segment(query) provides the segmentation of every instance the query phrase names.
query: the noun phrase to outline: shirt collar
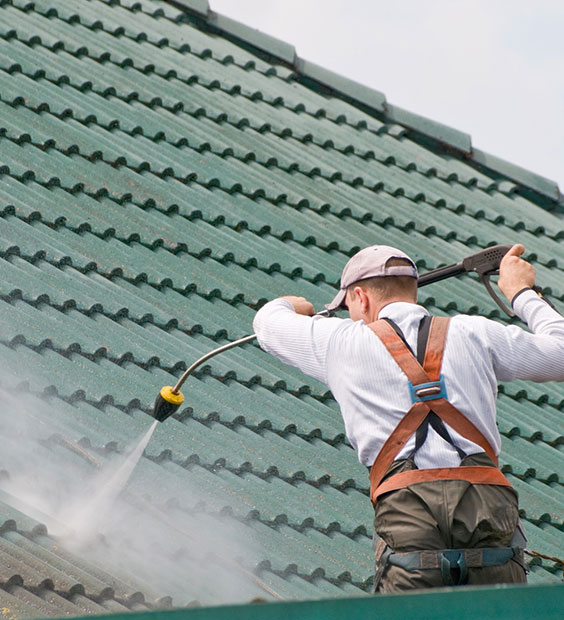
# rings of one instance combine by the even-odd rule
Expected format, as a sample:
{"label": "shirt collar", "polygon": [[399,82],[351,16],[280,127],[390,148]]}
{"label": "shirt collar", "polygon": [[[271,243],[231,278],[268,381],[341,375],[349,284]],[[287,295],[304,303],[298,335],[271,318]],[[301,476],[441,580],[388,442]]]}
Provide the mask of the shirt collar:
{"label": "shirt collar", "polygon": [[418,317],[422,318],[430,313],[422,306],[414,303],[404,302],[393,302],[388,304],[381,309],[378,315],[378,319],[389,318],[396,322],[409,318],[414,319]]}

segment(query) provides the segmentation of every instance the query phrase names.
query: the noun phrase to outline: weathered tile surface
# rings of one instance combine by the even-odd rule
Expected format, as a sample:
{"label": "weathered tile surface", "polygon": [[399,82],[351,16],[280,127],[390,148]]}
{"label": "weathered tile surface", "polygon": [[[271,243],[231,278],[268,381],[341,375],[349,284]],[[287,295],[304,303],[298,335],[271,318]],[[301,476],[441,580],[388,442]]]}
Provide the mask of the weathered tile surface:
{"label": "weathered tile surface", "polygon": [[[4,0],[0,5],[0,331],[3,449],[0,464],[0,602],[17,617],[76,615],[266,598],[306,598],[363,595],[370,589],[373,568],[367,476],[347,442],[337,408],[324,386],[282,365],[249,344],[214,358],[185,383],[186,404],[175,417],[158,426],[124,493],[104,519],[105,534],[79,549],[63,525],[100,469],[106,479],[152,423],[147,414],[162,384],[173,384],[189,364],[218,345],[250,333],[254,312],[264,301],[286,292],[307,296],[318,308],[331,299],[345,261],[361,246],[381,242],[408,248],[423,271],[456,261],[479,248],[498,243],[524,242],[541,281],[561,309],[564,301],[563,209],[542,179],[519,182],[509,168],[492,170],[398,120],[398,114],[368,108],[303,76],[285,63],[215,30],[198,14],[161,1]],[[515,383],[501,386],[498,423],[503,437],[502,466],[521,495],[522,516],[531,549],[560,558],[564,547],[564,386]],[[476,279],[466,277],[421,289],[421,301],[435,313],[478,312],[506,321]],[[562,567],[548,559],[531,561],[531,584],[561,581]]]}

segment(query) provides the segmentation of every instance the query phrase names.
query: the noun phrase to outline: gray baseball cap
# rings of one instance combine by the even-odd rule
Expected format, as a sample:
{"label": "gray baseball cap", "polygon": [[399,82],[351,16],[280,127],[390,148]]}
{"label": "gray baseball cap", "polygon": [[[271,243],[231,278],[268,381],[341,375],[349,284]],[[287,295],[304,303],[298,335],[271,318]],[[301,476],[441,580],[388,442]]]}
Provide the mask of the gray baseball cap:
{"label": "gray baseball cap", "polygon": [[[417,268],[413,260],[402,251],[387,245],[374,245],[361,250],[348,261],[343,270],[340,283],[340,290],[331,303],[325,306],[327,310],[334,311],[345,308],[344,304],[347,288],[352,284],[361,280],[375,277],[398,276],[406,276],[418,278]],[[400,258],[407,259],[412,266],[386,266],[387,261],[392,258]]]}

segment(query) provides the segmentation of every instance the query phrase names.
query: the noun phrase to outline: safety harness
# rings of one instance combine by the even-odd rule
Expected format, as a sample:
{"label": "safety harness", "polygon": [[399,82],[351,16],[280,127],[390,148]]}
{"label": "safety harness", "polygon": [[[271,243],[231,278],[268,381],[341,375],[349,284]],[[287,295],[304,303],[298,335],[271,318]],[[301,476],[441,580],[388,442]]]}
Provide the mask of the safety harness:
{"label": "safety harness", "polygon": [[[497,467],[498,460],[489,442],[476,426],[448,401],[444,379],[441,373],[441,368],[449,321],[449,317],[425,317],[419,326],[417,359],[410,349],[398,326],[389,319],[378,320],[369,325],[387,349],[408,379],[412,400],[412,405],[382,447],[370,471],[371,499],[375,506],[381,495],[421,482],[443,480],[462,480],[475,484],[511,486],[508,480]],[[397,553],[387,546],[380,559],[380,568],[376,576],[378,582],[387,562],[410,570],[440,568],[446,585],[466,584],[468,568],[500,565],[519,555],[525,539],[517,532],[509,548],[498,548],[426,550],[414,552]],[[461,435],[481,447],[495,466],[465,466],[402,471],[384,479],[394,460],[410,438],[416,434],[415,448],[408,457],[412,459],[425,440],[429,425],[446,441],[456,449],[461,459],[467,455],[455,445],[444,423]],[[459,580],[454,584],[451,572],[455,568],[459,569]]]}

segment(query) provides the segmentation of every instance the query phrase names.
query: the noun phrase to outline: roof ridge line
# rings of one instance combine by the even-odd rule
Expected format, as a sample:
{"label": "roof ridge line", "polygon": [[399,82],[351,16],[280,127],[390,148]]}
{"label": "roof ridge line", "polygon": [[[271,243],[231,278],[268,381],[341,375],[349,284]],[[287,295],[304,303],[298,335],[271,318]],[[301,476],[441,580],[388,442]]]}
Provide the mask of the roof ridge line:
{"label": "roof ridge line", "polygon": [[480,167],[485,167],[514,181],[555,203],[564,210],[564,197],[557,182],[474,147],[469,134],[439,122],[388,103],[385,94],[307,60],[300,58],[294,46],[235,20],[215,12],[211,9],[208,0],[164,0],[179,8],[195,14],[206,21],[208,25],[242,42],[279,59],[295,69],[297,74],[326,86],[344,98],[352,100],[383,115],[387,119],[407,127],[437,142],[458,152],[464,160]]}

